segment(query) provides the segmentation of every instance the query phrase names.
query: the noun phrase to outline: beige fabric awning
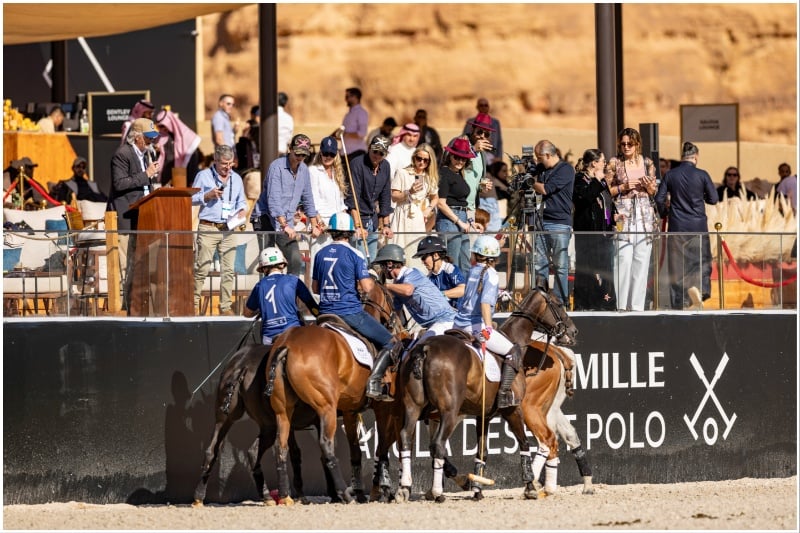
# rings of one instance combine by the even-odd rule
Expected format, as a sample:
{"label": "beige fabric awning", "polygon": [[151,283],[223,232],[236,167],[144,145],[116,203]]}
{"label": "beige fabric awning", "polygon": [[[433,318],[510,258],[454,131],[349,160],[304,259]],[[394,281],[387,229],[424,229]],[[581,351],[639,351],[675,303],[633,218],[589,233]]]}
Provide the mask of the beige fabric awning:
{"label": "beige fabric awning", "polygon": [[93,4],[31,3],[23,4],[12,4],[4,3],[3,9],[4,45],[9,45],[66,40],[81,37],[95,37],[129,32],[173,23],[213,13],[233,10],[246,5],[241,3],[173,4],[126,3],[112,4],[103,3]]}

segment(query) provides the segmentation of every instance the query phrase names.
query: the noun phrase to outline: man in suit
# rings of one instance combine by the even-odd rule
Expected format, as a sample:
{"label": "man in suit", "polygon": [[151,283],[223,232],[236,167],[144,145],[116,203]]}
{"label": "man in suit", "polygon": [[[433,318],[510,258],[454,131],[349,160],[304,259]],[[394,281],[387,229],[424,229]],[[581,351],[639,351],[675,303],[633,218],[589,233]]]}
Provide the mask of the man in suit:
{"label": "man in suit", "polygon": [[124,276],[124,288],[123,303],[126,309],[130,308],[130,289],[133,276],[133,268],[135,244],[135,238],[130,238],[130,231],[136,231],[138,211],[128,213],[130,205],[142,198],[150,189],[153,179],[158,173],[158,164],[151,146],[160,135],[151,119],[141,118],[135,120],[129,129],[124,144],[117,149],[111,160],[111,184],[110,201],[117,214],[117,221],[119,234],[120,268]]}

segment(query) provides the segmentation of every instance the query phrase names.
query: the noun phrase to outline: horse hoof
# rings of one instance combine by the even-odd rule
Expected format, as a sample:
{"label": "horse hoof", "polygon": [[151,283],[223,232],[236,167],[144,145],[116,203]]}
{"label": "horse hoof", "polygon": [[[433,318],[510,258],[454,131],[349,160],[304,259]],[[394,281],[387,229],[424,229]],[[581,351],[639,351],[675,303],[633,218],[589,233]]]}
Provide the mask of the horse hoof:
{"label": "horse hoof", "polygon": [[204,507],[203,501],[201,500],[196,500],[191,504],[193,508],[199,508]]}
{"label": "horse hoof", "polygon": [[475,501],[480,501],[484,499],[484,495],[483,495],[482,491],[477,491],[473,493],[473,495],[472,499]]}
{"label": "horse hoof", "polygon": [[279,504],[272,498],[268,498],[270,499],[265,499],[263,502],[264,506],[271,507],[277,506]]}
{"label": "horse hoof", "polygon": [[426,492],[425,496],[426,500],[430,501],[434,501],[437,503],[443,503],[446,499],[446,498],[442,492],[442,494],[434,495],[434,493],[430,490]]}
{"label": "horse hoof", "polygon": [[530,483],[528,483],[525,489],[523,494],[525,499],[534,500],[538,499],[538,490]]}
{"label": "horse hoof", "polygon": [[278,502],[277,503],[278,505],[293,506],[295,502],[294,501],[290,496],[286,496],[285,498],[280,498]]}
{"label": "horse hoof", "polygon": [[349,487],[343,491],[340,496],[342,503],[347,504],[353,503],[355,501],[354,496],[355,491],[351,488],[353,487]]}
{"label": "horse hoof", "polygon": [[582,491],[582,494],[587,495],[591,495],[595,494],[595,490],[594,487],[584,487]]}
{"label": "horse hoof", "polygon": [[410,501],[410,487],[399,487],[395,495],[394,499],[395,503],[404,503]]}

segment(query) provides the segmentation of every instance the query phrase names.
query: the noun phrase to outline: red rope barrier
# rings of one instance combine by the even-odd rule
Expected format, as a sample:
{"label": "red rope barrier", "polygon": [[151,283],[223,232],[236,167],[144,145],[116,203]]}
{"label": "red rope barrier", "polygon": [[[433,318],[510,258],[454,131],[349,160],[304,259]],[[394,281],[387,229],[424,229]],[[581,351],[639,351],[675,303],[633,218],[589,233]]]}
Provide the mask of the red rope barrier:
{"label": "red rope barrier", "polygon": [[774,288],[787,285],[793,282],[797,279],[797,272],[792,277],[781,282],[777,282],[773,283],[757,281],[750,278],[743,273],[734,259],[725,240],[722,240],[722,245],[730,263],[739,277],[746,282],[764,288]]}
{"label": "red rope barrier", "polygon": [[[28,179],[28,183],[40,193],[47,201],[53,205],[58,206],[62,205],[62,203],[52,198],[43,188],[39,183],[32,179]],[[18,179],[13,182],[13,183],[8,189],[5,194],[3,198],[3,203],[14,190],[18,182]],[[64,204],[67,211],[70,212],[76,211],[76,209],[69,205]]]}

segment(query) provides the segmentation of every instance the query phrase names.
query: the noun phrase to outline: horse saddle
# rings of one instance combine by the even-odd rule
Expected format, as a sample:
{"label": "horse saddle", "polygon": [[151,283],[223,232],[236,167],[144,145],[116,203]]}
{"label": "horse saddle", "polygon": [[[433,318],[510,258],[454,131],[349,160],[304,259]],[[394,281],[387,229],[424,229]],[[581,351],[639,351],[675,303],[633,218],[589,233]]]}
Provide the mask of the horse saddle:
{"label": "horse saddle", "polygon": [[476,337],[462,330],[456,329],[445,330],[444,334],[455,338],[464,343],[480,360],[485,362],[486,375],[486,379],[491,382],[499,382],[501,375],[500,366],[494,353],[487,350],[485,360],[482,354],[483,350],[480,342]]}
{"label": "horse saddle", "polygon": [[330,329],[342,335],[350,347],[354,357],[359,363],[371,369],[377,354],[373,344],[352,328],[337,315],[329,314],[324,314],[317,317],[317,325]]}

